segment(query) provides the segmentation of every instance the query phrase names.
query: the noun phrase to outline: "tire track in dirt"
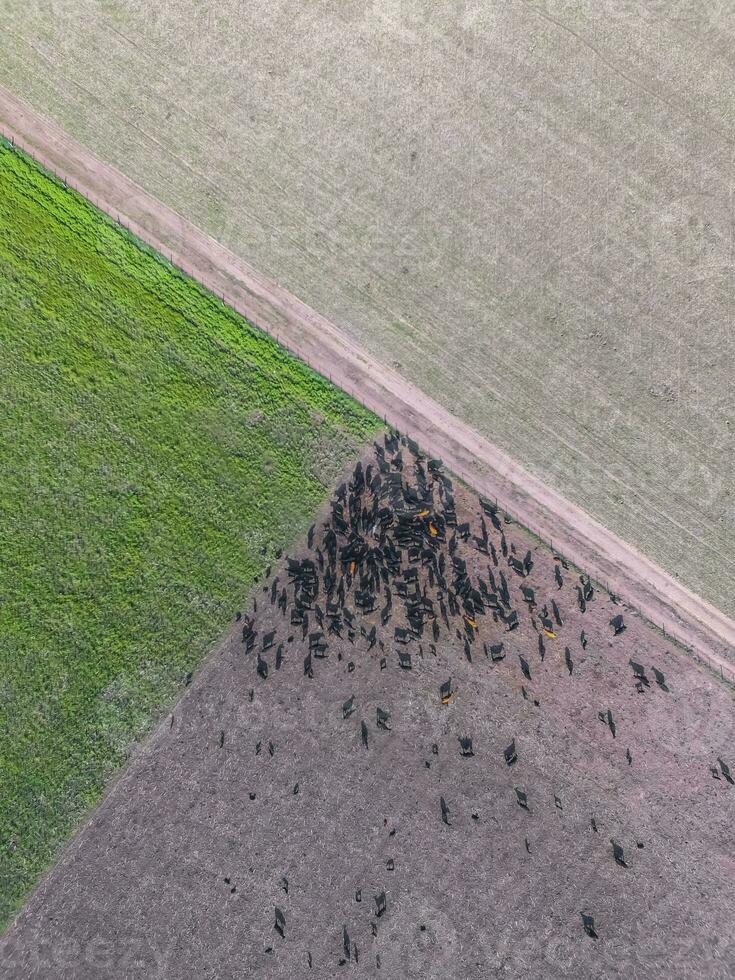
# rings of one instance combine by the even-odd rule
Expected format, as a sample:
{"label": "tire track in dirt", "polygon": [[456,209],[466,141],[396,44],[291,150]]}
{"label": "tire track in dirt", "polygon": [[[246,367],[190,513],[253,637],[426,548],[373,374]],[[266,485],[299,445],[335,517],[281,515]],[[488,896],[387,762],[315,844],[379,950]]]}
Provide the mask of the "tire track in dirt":
{"label": "tire track in dirt", "polygon": [[100,161],[57,126],[0,86],[0,131],[128,229],[225,301],[237,311],[388,422],[443,459],[447,467],[482,494],[497,499],[512,516],[592,576],[724,676],[735,681],[735,623],[555,491],[391,369],[377,362],[330,322],[160,202],[114,168]]}

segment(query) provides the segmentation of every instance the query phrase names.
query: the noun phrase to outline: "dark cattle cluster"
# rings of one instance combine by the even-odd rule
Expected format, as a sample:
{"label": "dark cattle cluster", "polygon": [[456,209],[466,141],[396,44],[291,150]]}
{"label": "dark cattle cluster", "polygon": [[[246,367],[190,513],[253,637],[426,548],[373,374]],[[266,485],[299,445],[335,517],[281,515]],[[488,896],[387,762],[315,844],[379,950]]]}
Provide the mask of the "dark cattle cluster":
{"label": "dark cattle cluster", "polygon": [[[524,619],[538,635],[530,651],[507,660],[518,673],[518,689],[531,706],[543,710],[533,693],[534,675],[547,654],[547,644],[560,640],[558,664],[566,684],[581,684],[578,667],[589,642],[583,629],[578,638],[559,639],[564,630],[563,586],[574,574],[561,556],[555,556],[553,576],[544,591],[529,578],[535,563],[531,550],[519,554],[505,533],[511,521],[493,501],[481,498],[475,524],[458,523],[452,482],[438,459],[426,458],[412,441],[391,431],[375,449],[372,461],[357,464],[349,480],[338,487],[325,522],[308,530],[306,555],[287,559],[284,571],[265,588],[280,627],[260,633],[255,617],[242,617],[242,650],[260,683],[273,683],[273,673],[293,660],[307,683],[328,679],[327,671],[343,658],[344,640],[355,650],[343,667],[349,672],[372,651],[377,669],[384,670],[391,658],[403,672],[418,669],[423,659],[435,657],[443,637],[458,639],[468,663],[483,662],[491,669],[505,659],[510,637]],[[343,720],[355,727],[358,751],[371,751],[371,731],[392,732],[390,711],[380,705],[372,719],[361,717],[361,707],[354,695],[336,706]],[[536,804],[532,787],[515,786],[509,779],[508,790],[524,813],[513,810],[526,832],[531,828]],[[580,575],[568,585],[582,615],[596,599],[598,593],[588,576]],[[477,765],[472,734],[456,732],[462,765]],[[340,963],[357,962],[361,954],[345,926],[338,958]],[[451,792],[437,792],[437,818],[452,829]],[[498,764],[513,768],[523,748],[511,734]],[[634,685],[641,694],[651,690],[646,667],[630,659]],[[616,740],[619,726],[608,707],[591,707]],[[377,935],[378,921],[389,907],[385,889],[374,898],[373,935]],[[581,911],[582,937],[598,938],[592,910]],[[437,688],[437,704],[449,705],[455,694],[451,676]],[[620,868],[629,868],[621,843],[612,839],[611,859]],[[611,640],[627,630],[622,613],[608,620]],[[283,938],[288,928],[286,913],[277,906],[273,928]],[[733,782],[728,765],[719,758],[712,777]],[[670,693],[663,672],[651,665],[654,683],[661,692]],[[289,658],[290,645],[298,636],[306,655]],[[469,571],[466,548],[475,551],[472,568],[482,567],[481,573]],[[554,808],[563,811],[563,800],[554,794]],[[529,836],[519,838],[530,855]],[[624,766],[634,760],[627,747]]]}

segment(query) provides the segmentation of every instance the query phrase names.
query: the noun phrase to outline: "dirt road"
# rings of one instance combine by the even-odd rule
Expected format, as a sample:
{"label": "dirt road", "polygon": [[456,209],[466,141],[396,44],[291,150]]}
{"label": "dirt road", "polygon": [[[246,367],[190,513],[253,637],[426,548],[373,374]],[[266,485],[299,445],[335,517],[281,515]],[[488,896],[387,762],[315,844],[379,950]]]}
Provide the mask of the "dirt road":
{"label": "dirt road", "polygon": [[234,308],[394,426],[415,438],[426,450],[441,457],[449,468],[482,494],[497,499],[510,514],[631,605],[717,670],[735,680],[735,623],[566,500],[391,369],[375,361],[331,323],[154,198],[119,171],[99,161],[52,122],[44,118],[4,89],[0,89],[0,130],[126,227],[230,304]]}

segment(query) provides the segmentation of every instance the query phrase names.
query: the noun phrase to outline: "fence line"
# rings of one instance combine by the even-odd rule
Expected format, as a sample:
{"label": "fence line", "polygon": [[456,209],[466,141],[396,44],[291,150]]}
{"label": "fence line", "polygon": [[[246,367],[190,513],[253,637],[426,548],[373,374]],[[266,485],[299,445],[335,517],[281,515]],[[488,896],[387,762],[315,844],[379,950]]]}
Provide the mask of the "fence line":
{"label": "fence line", "polygon": [[[75,188],[70,178],[60,172],[39,153],[14,136],[9,136],[0,128],[0,132],[12,147],[16,146],[50,172],[65,186],[86,199],[98,210],[125,227],[128,233],[139,239],[165,258],[160,246],[146,229],[136,223],[137,231],[132,231],[130,226],[121,221],[120,213],[116,211],[116,218],[91,192],[82,190],[81,185]],[[173,250],[169,250],[171,265],[178,271],[206,289],[245,320],[252,323],[250,316],[235,298],[223,292],[219,293],[206,283],[206,275],[198,275],[193,268],[188,271],[182,257],[175,259]],[[665,623],[659,624],[648,618],[635,603],[615,594],[621,603],[645,622],[660,630],[665,638],[685,650],[699,662],[716,672],[716,668],[699,654],[672,635],[667,636]],[[579,571],[584,572],[578,565],[553,546],[553,539],[526,524],[507,508],[499,506],[496,497],[494,502],[520,527],[529,531],[546,547],[573,565]],[[308,356],[294,345],[289,344],[263,327],[258,327],[291,355],[306,364],[308,368],[333,385],[330,373],[325,377],[324,373],[311,363]],[[371,405],[358,393],[345,384],[342,389],[356,401],[394,429],[399,428],[388,420],[384,407]],[[719,671],[722,678],[735,685],[735,670],[725,669],[720,665]],[[607,582],[603,583],[595,580],[597,587],[613,595]],[[400,430],[403,435],[409,436],[420,445],[420,439],[404,430]]]}

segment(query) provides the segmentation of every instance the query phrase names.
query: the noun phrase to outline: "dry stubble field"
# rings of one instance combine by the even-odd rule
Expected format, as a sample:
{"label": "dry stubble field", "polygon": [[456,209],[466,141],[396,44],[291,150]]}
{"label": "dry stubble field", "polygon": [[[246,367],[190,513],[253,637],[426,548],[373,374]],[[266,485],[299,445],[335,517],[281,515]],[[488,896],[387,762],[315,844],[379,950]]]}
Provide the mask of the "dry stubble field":
{"label": "dry stubble field", "polygon": [[321,312],[610,528],[732,616],[735,533],[731,303],[732,233],[732,19],[722,4],[614,2],[451,3],[437,10],[415,0],[312,0],[310,4],[224,0],[214,8],[188,2],[9,0],[0,14],[0,80],[91,148]]}

